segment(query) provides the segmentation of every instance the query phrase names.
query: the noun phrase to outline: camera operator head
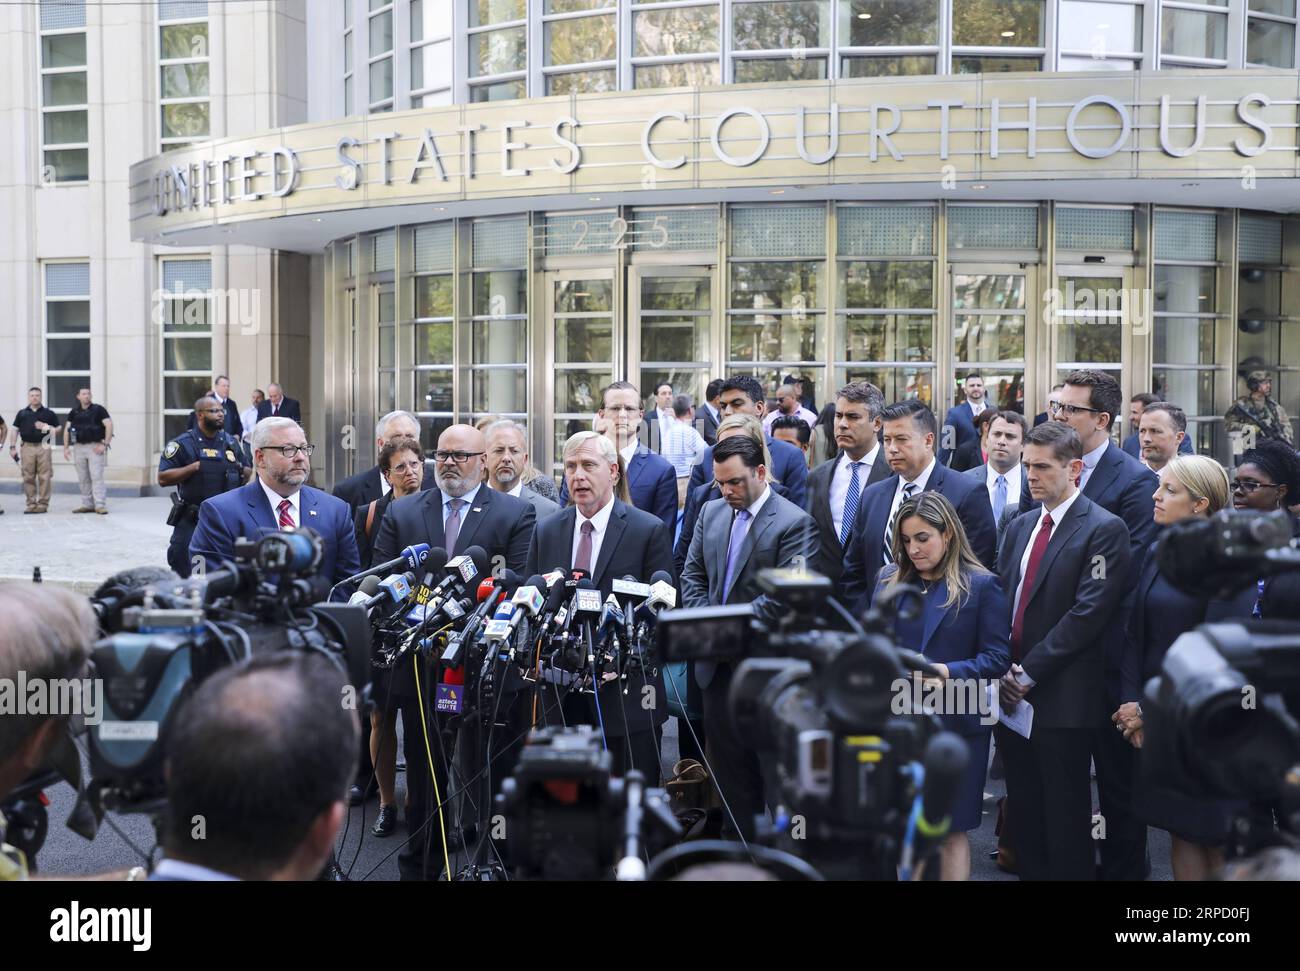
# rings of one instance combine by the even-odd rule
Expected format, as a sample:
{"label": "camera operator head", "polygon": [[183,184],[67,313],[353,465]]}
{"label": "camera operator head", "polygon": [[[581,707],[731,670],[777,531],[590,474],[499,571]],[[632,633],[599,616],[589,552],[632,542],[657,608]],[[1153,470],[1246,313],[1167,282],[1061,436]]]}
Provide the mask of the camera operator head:
{"label": "camera operator head", "polygon": [[1154,519],[1157,524],[1165,526],[1191,518],[1207,518],[1227,506],[1229,499],[1229,486],[1227,474],[1218,462],[1206,456],[1176,456],[1162,468],[1159,474],[1160,481],[1154,496]]}
{"label": "camera operator head", "polygon": [[747,510],[766,492],[769,484],[763,449],[748,436],[736,435],[718,443],[713,450],[713,471],[723,499],[736,511]]}
{"label": "camera operator head", "polygon": [[1300,497],[1300,459],[1291,447],[1278,439],[1265,439],[1242,455],[1232,486],[1232,500],[1234,508],[1242,510],[1271,511],[1287,507]]}
{"label": "camera operator head", "polygon": [[1031,496],[1051,511],[1068,499],[1077,489],[1076,483],[1083,469],[1083,448],[1079,435],[1070,425],[1060,421],[1049,421],[1032,429],[1028,434],[1022,460]]}
{"label": "camera operator head", "polygon": [[[28,687],[44,683],[48,700],[54,701],[67,695],[53,690],[53,682],[81,677],[96,630],[94,615],[87,600],[66,590],[48,585],[0,583],[0,611],[6,619],[0,634],[0,685],[15,691],[21,674]],[[68,712],[54,712],[47,710],[0,714],[0,799],[39,768],[66,727]]]}
{"label": "camera operator head", "polygon": [[276,654],[223,670],[204,681],[181,711],[167,744],[167,806],[162,833],[167,858],[248,880],[305,880],[315,878],[328,859],[345,811],[346,794],[356,766],[359,731],[356,713],[343,705],[345,678],[328,660],[314,655]]}

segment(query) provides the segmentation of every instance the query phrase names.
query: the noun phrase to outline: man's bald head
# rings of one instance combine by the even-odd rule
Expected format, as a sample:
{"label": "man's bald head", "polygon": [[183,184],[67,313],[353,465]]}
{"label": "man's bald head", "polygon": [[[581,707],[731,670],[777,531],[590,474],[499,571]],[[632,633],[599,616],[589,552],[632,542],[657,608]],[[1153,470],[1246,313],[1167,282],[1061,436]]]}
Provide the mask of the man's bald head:
{"label": "man's bald head", "polygon": [[451,425],[440,434],[435,458],[436,464],[435,474],[438,487],[449,496],[457,498],[466,494],[482,482],[486,449],[486,441],[483,433],[470,424]]}

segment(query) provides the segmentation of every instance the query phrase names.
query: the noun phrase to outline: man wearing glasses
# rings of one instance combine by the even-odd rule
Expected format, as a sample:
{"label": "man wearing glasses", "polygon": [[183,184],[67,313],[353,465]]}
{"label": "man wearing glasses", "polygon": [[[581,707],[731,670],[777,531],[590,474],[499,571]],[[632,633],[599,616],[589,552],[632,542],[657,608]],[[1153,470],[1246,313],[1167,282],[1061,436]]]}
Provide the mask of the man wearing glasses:
{"label": "man wearing glasses", "polygon": [[[536,517],[533,506],[525,500],[489,487],[483,483],[487,446],[483,434],[471,425],[452,425],[441,433],[434,454],[436,488],[392,501],[379,526],[374,545],[374,563],[396,558],[404,547],[419,543],[445,549],[449,557],[462,554],[473,545],[486,551],[494,575],[507,568],[520,573],[524,571]],[[427,825],[437,801],[430,778],[422,724],[430,726],[438,796],[445,801],[448,791],[447,774],[435,735],[437,729],[431,708],[431,665],[420,668],[420,690],[417,696],[412,658],[393,668],[389,696],[400,704],[404,729],[404,749],[407,767],[407,828],[409,840],[397,857],[401,880],[436,879],[442,865],[426,861],[426,845],[431,859],[441,859],[441,838],[437,822]],[[473,833],[452,830],[448,835],[448,847],[454,849],[472,842]],[[431,833],[438,837],[433,844],[428,842]],[[421,712],[420,695],[426,708]]]}
{"label": "man wearing glasses", "polygon": [[[190,561],[200,563],[206,572],[234,558],[234,541],[242,537],[252,539],[271,531],[307,527],[319,534],[324,543],[324,553],[318,574],[332,585],[361,571],[353,523],[346,503],[320,490],[304,485],[309,475],[313,445],[308,444],[302,427],[289,418],[263,419],[255,428],[252,443],[256,478],[244,486],[205,500],[200,507],[198,522],[189,546]],[[345,599],[350,591],[345,588],[335,594],[335,599]]]}

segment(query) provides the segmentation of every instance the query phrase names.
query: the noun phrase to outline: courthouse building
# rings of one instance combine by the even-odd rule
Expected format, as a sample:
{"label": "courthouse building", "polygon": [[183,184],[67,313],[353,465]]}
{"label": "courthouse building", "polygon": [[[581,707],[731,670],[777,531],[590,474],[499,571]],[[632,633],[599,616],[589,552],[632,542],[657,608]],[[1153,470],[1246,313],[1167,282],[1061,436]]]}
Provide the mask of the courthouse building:
{"label": "courthouse building", "polygon": [[649,392],[662,379],[699,397],[711,375],[750,372],[774,389],[784,374],[802,374],[819,406],[846,380],[870,378],[891,398],[917,396],[943,414],[965,372],[979,370],[998,404],[1036,414],[1059,376],[1079,366],[1113,370],[1127,395],[1155,389],[1186,408],[1197,447],[1227,462],[1234,450],[1221,421],[1250,369],[1275,371],[1274,397],[1300,415],[1300,191],[1296,0],[391,0],[164,2],[127,7],[51,0],[4,10],[7,88],[0,95],[10,139],[0,152],[0,283],[9,313],[0,365],[14,407],[30,382],[62,408],[86,378],[120,423],[113,471],[122,486],[148,484],[156,457],[214,371],[230,373],[238,401],[275,378],[302,403],[321,482],[371,464],[369,425],[392,407],[422,415],[428,445],[447,424],[499,412],[528,423],[535,463],[551,469],[564,436],[590,424],[601,385],[624,377]]}

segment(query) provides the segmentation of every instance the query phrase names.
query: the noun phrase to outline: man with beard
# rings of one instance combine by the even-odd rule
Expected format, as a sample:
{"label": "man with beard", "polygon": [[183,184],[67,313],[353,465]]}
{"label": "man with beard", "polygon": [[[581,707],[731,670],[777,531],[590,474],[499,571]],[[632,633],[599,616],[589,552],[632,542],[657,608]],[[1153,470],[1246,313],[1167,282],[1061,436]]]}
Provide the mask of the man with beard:
{"label": "man with beard", "polygon": [[498,491],[525,500],[532,505],[538,521],[560,510],[559,504],[536,491],[531,485],[523,482],[522,472],[529,467],[529,454],[524,428],[512,421],[507,419],[494,422],[485,429],[486,448],[487,485]]}
{"label": "man with beard", "polygon": [[[310,472],[310,458],[315,446],[308,444],[302,427],[289,418],[263,419],[255,428],[252,445],[257,478],[250,483],[202,502],[198,522],[189,546],[190,559],[199,556],[206,572],[234,558],[234,540],[241,537],[253,539],[272,531],[308,527],[320,535],[325,549],[317,574],[332,585],[358,573],[360,568],[353,524],[345,502],[304,484]],[[335,599],[346,599],[347,589],[335,593]]]}
{"label": "man with beard", "polygon": [[228,412],[215,397],[206,396],[196,401],[194,407],[197,425],[167,444],[159,463],[157,482],[163,488],[176,487],[172,510],[167,521],[173,530],[167,554],[168,565],[182,578],[190,576],[189,544],[199,517],[200,505],[206,500],[237,488],[247,480],[251,470],[237,438],[223,428]]}

